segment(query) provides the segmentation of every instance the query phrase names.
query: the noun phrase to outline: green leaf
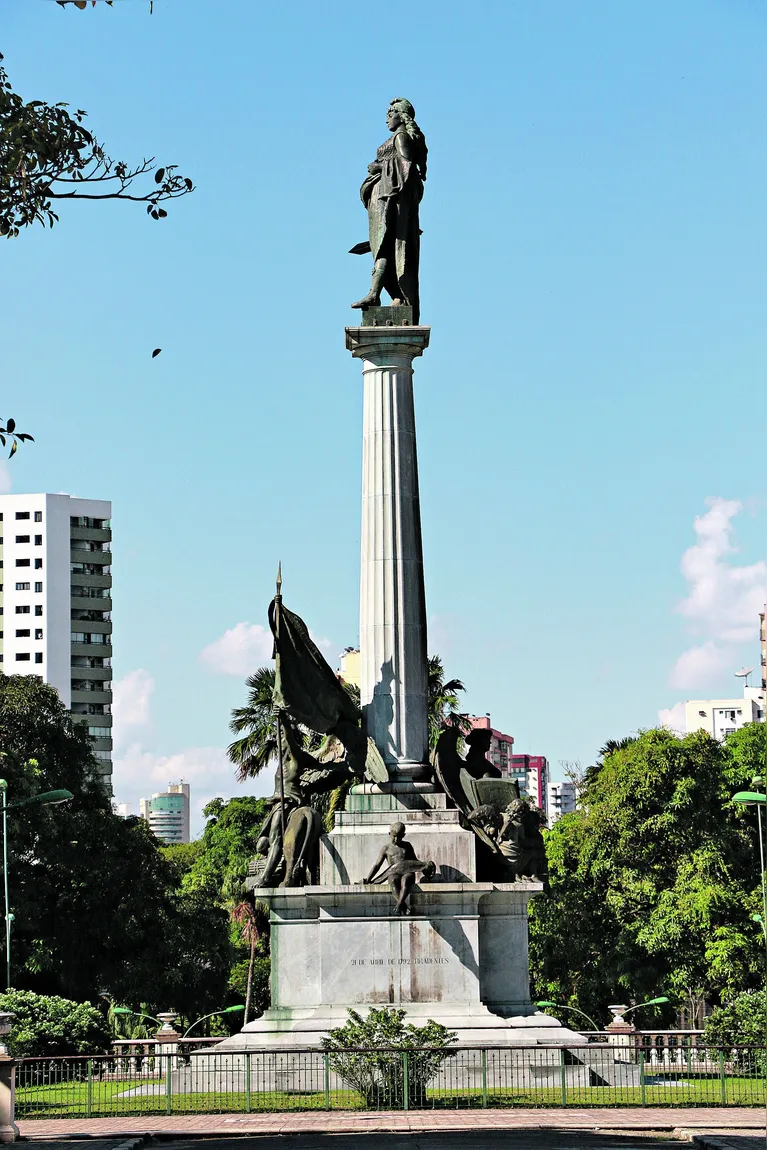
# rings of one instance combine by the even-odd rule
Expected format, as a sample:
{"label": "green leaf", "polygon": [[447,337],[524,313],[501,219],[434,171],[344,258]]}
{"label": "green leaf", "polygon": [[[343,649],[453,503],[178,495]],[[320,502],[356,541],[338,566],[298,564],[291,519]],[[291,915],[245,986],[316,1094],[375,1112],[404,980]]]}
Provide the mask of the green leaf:
{"label": "green leaf", "polygon": [[155,183],[159,185],[163,182],[165,175],[165,168],[161,167],[156,171],[154,179],[155,179]]}

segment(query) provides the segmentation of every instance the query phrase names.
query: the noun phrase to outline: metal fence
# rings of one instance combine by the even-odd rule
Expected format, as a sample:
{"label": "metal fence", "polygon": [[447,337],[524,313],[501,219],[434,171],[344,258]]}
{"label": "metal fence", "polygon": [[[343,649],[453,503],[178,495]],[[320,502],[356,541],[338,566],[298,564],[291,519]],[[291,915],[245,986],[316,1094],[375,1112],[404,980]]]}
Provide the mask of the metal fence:
{"label": "metal fence", "polygon": [[336,1052],[301,1050],[240,1053],[172,1053],[21,1059],[16,1072],[16,1118],[87,1117],[152,1114],[322,1110],[466,1109],[487,1107],[764,1105],[767,1048],[718,1049],[688,1046],[673,1061],[654,1059],[642,1048],[593,1044],[563,1047],[461,1047],[438,1052],[433,1049],[377,1049]]}

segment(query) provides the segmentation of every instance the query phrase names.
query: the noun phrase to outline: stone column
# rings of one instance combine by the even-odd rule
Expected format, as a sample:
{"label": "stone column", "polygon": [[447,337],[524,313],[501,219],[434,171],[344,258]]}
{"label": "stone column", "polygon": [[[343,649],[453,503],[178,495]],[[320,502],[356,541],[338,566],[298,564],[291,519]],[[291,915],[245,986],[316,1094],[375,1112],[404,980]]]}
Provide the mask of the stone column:
{"label": "stone column", "polygon": [[354,357],[363,360],[364,399],[360,609],[361,699],[367,732],[374,740],[387,765],[392,782],[418,779],[425,775],[428,752],[426,617],[413,391],[413,361],[429,344],[430,328],[413,326],[365,326],[346,329],[346,345]]}

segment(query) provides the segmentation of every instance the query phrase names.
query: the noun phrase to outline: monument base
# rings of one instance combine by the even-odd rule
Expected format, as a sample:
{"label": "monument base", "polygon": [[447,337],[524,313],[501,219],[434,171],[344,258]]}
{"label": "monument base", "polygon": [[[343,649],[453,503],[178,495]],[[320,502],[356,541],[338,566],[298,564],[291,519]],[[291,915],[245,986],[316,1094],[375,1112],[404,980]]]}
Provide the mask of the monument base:
{"label": "monument base", "polygon": [[355,885],[259,889],[256,895],[270,906],[272,963],[272,1004],[265,1014],[216,1047],[216,1052],[244,1052],[268,1047],[286,1050],[316,1048],[328,1030],[346,1023],[348,1007],[365,1013],[368,1007],[392,1006],[406,1009],[408,1022],[424,1025],[431,1018],[454,1031],[461,1046],[576,1046],[584,1040],[552,1018],[537,1011],[529,996],[527,925],[528,900],[542,889],[540,883],[437,882],[417,886],[411,895],[409,916],[392,915],[394,901],[388,887]]}

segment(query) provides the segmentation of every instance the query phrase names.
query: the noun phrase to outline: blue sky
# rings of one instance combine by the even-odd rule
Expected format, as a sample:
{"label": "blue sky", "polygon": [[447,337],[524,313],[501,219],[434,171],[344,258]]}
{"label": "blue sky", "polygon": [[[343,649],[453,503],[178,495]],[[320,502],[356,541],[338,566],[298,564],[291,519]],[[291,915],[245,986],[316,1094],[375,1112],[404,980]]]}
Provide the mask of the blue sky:
{"label": "blue sky", "polygon": [[342,338],[368,274],[366,262],[345,253],[367,233],[357,190],[385,130],[387,102],[400,94],[412,100],[431,151],[422,218],[422,315],[432,327],[431,348],[417,365],[416,392],[430,645],[468,686],[467,705],[516,737],[516,750],[589,763],[602,741],[657,723],[659,713],[685,698],[732,693],[734,669],[758,661],[756,612],[765,592],[764,369],[767,248],[764,50],[767,12],[760,0],[438,2],[383,9],[346,2],[267,5],[251,0],[154,0],[121,0],[81,12],[43,0],[4,0],[0,45],[11,80],[25,98],[64,99],[89,111],[89,125],[116,157],[174,161],[198,186],[159,224],[131,204],[63,205],[60,225],[4,244],[0,355],[4,415],[37,437],[9,466],[13,490],[65,491],[113,501],[118,754],[116,795],[131,800],[184,774],[201,800],[238,792],[224,758],[229,710],[243,700],[243,672],[264,660],[266,609],[281,558],[286,600],[327,643],[329,657],[357,641],[361,379]]}

